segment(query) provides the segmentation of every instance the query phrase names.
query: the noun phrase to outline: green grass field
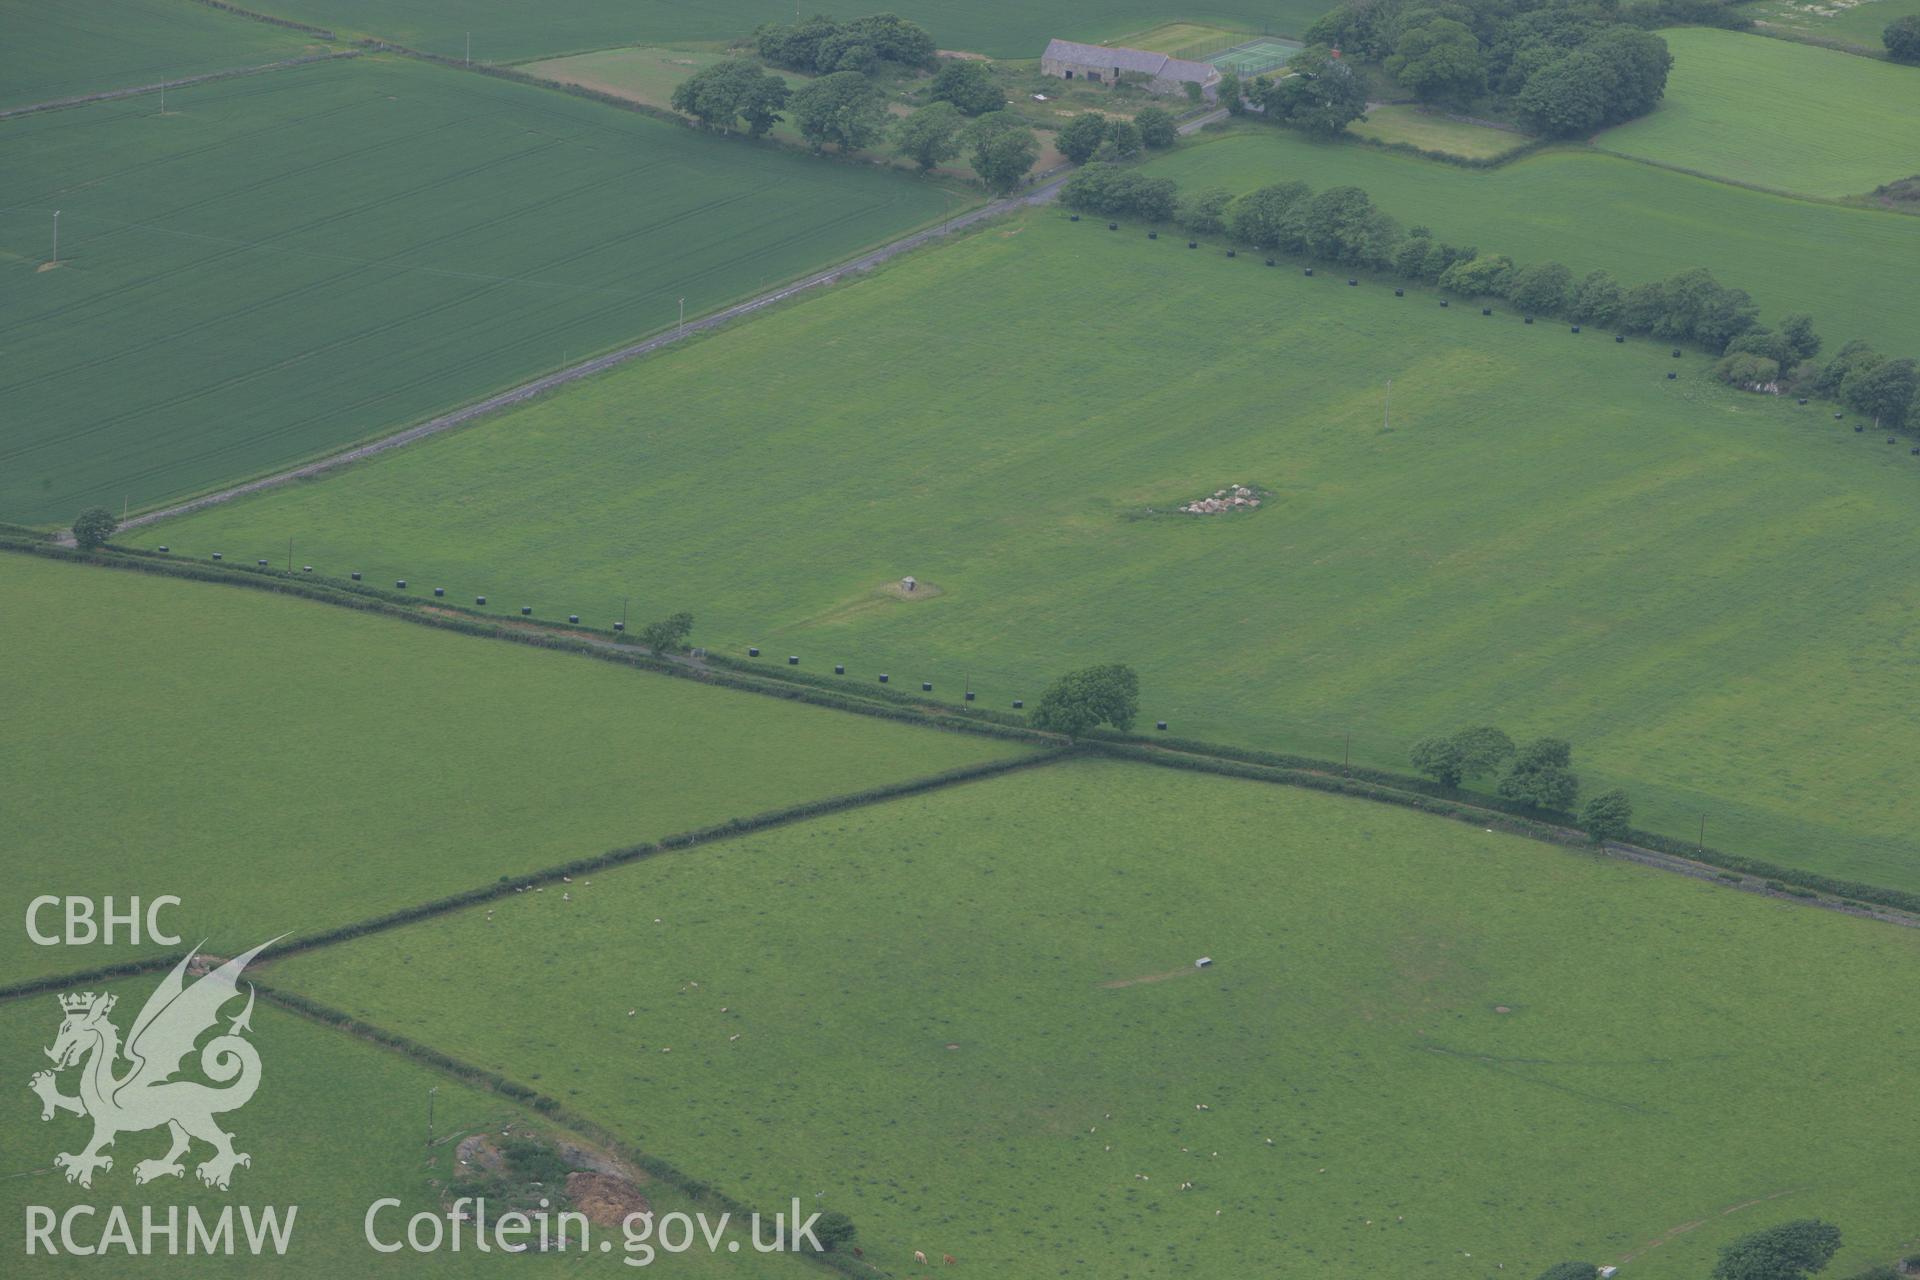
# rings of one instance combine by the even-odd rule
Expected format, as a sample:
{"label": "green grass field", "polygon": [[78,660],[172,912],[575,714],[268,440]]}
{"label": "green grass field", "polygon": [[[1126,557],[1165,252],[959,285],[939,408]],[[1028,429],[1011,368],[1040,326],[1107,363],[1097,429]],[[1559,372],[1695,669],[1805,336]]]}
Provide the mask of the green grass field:
{"label": "green grass field", "polygon": [[1711,268],[1724,282],[1747,289],[1769,314],[1809,311],[1834,346],[1852,337],[1866,337],[1883,350],[1920,351],[1920,312],[1901,274],[1887,264],[1920,259],[1920,220],[1875,210],[1838,207],[1771,195],[1590,152],[1549,150],[1492,170],[1470,170],[1347,143],[1325,143],[1267,125],[1251,125],[1178,150],[1149,164],[1150,172],[1196,186],[1219,185],[1238,190],[1299,178],[1317,189],[1346,184],[1359,185],[1405,224],[1427,224],[1440,237],[1525,261],[1559,259],[1580,273],[1604,267],[1630,283],[1700,266]]}
{"label": "green grass field", "polygon": [[1129,47],[1181,57],[1196,57],[1201,51],[1209,52],[1250,39],[1253,32],[1244,26],[1229,28],[1193,22],[1170,22],[1147,31],[1126,34],[1120,42]]}
{"label": "green grass field", "polygon": [[1920,134],[1920,76],[1911,68],[1808,45],[1707,28],[1663,31],[1676,62],[1664,100],[1653,113],[1604,132],[1594,141],[1605,150],[1759,186],[1823,197],[1857,195],[1920,170],[1920,157],[1911,141]]}
{"label": "green grass field", "polygon": [[117,963],[153,948],[32,946],[20,925],[28,899],[42,893],[183,898],[172,919],[190,945],[205,936],[218,954],[232,954],[254,934],[309,933],[655,837],[1009,754],[1018,748],[997,740],[918,729],[419,627],[260,592],[0,555],[0,648],[10,656],[0,677],[0,704],[8,708],[0,752],[0,859],[17,891],[6,907],[16,926],[0,937],[0,983]]}
{"label": "green grass field", "polygon": [[[859,1223],[870,1257],[887,1266],[917,1248],[990,1274],[1125,1277],[1268,1274],[1527,1277],[1568,1256],[1623,1263],[1648,1280],[1697,1280],[1731,1236],[1787,1218],[1818,1215],[1843,1225],[1850,1243],[1834,1273],[1895,1259],[1914,1231],[1905,1167],[1914,1140],[1911,988],[1920,978],[1920,935],[1358,801],[1138,766],[1069,763],[880,806],[621,870],[566,910],[550,898],[506,903],[491,926],[469,913],[287,961],[274,978],[505,1072],[559,1071],[585,1114],[698,1164],[725,1191],[806,1187]],[[559,981],[583,994],[554,1003]]]}
{"label": "green grass field", "polygon": [[1804,3],[1799,0],[1762,0],[1752,7],[1751,14],[1756,20],[1780,29],[1824,40],[1836,40],[1878,53],[1883,51],[1882,32],[1889,23],[1900,17],[1920,12],[1920,0],[1841,0],[1837,3]]}
{"label": "green grass field", "polygon": [[[321,571],[410,578],[603,615],[630,591],[648,614],[686,606],[701,617],[700,643],[850,664],[849,681],[932,679],[948,699],[968,680],[989,707],[1032,696],[1060,670],[1123,659],[1143,673],[1146,719],[1168,718],[1180,734],[1341,757],[1404,767],[1408,744],[1434,729],[1486,721],[1575,741],[1590,790],[1627,785],[1645,826],[1691,836],[1705,812],[1714,844],[1879,883],[1920,888],[1915,800],[1900,765],[1920,744],[1901,697],[1920,595],[1894,568],[1920,552],[1908,515],[1920,484],[1920,459],[1833,422],[1827,410],[1721,388],[1700,355],[1674,362],[1664,348],[1436,306],[1432,297],[1206,253],[1046,212],[999,225],[825,295],[321,482],[231,504],[136,535],[185,555],[271,556],[289,529]],[[1143,517],[1239,480],[1273,491],[1251,518]],[[908,602],[880,590],[907,573],[940,589]],[[714,476],[753,484],[753,502],[714,502]],[[1393,379],[1393,431],[1381,431],[1385,380]]]}
{"label": "green grass field", "polygon": [[[0,340],[8,354],[0,385],[10,419],[0,443],[0,519],[63,522],[87,504],[140,506],[265,470],[397,427],[674,323],[681,297],[691,317],[936,218],[949,203],[938,190],[903,175],[713,139],[634,113],[533,87],[396,59],[363,58],[192,87],[170,95],[164,119],[143,99],[32,116],[0,130]],[[44,272],[54,210],[60,210],[62,268]]]}
{"label": "green grass field", "polygon": [[1375,105],[1365,118],[1349,126],[1349,131],[1359,136],[1386,143],[1403,143],[1423,150],[1443,153],[1470,159],[1493,159],[1525,146],[1532,140],[1527,135],[1453,120],[1412,105]]}
{"label": "green grass field", "polygon": [[327,46],[305,34],[227,14],[190,0],[89,0],[84,4],[50,4],[24,0],[0,0],[0,109],[149,84],[236,67],[250,66],[324,50]]}
{"label": "green grass field", "polygon": [[[345,32],[379,35],[408,46],[450,56],[464,56],[466,32],[471,31],[474,60],[515,61],[613,46],[743,38],[761,23],[794,20],[794,9],[783,0],[724,0],[636,6],[625,0],[556,0],[533,9],[514,0],[256,0],[260,10]],[[899,0],[890,10],[923,25],[943,48],[977,51],[1004,58],[1037,58],[1050,37],[1097,41],[1122,38],[1175,17],[1200,24],[1298,34],[1325,11],[1323,0],[1285,0],[1264,4],[1249,0],[1211,0],[1203,11],[1170,10],[1163,0],[1061,0],[1039,7],[1002,0]]]}
{"label": "green grass field", "polygon": [[[376,1220],[383,1240],[392,1239],[416,1211],[441,1212],[438,1187],[453,1171],[459,1139],[475,1131],[533,1131],[553,1141],[570,1141],[569,1134],[512,1106],[502,1097],[468,1088],[403,1057],[261,1003],[253,1012],[251,1041],[261,1054],[261,1086],[251,1102],[220,1119],[254,1162],[235,1171],[229,1193],[204,1189],[191,1172],[135,1188],[132,1166],[166,1150],[165,1130],[124,1133],[112,1149],[114,1165],[86,1189],[68,1184],[51,1162],[56,1152],[77,1150],[88,1136],[84,1121],[64,1113],[43,1124],[39,1104],[24,1088],[28,1074],[47,1065],[38,1048],[53,1043],[62,1015],[53,994],[0,1004],[0,1041],[9,1047],[5,1064],[16,1095],[0,1113],[0,1207],[8,1223],[9,1276],[30,1277],[98,1274],[99,1258],[26,1256],[18,1228],[30,1204],[63,1213],[72,1205],[96,1205],[99,1215],[78,1221],[81,1242],[97,1239],[109,1203],[126,1205],[138,1232],[140,1204],[151,1204],[163,1222],[169,1206],[213,1216],[229,1205],[298,1207],[284,1258],[173,1256],[136,1257],[117,1250],[109,1255],[112,1274],[132,1280],[179,1280],[272,1274],[329,1279],[343,1275],[485,1277],[579,1274],[582,1267],[613,1268],[616,1260],[586,1263],[575,1255],[481,1255],[470,1246],[461,1252],[381,1254],[364,1243],[363,1217],[374,1200],[392,1196],[404,1202]],[[643,1274],[750,1277],[811,1274],[805,1263],[750,1254],[713,1257],[704,1253],[661,1258]],[[111,1017],[124,1034],[158,976],[110,985],[121,1001]],[[692,1208],[681,1193],[654,1180],[644,1187],[656,1214]],[[435,1090],[431,1146],[426,1113],[428,1089]],[[77,1092],[72,1071],[59,1077],[63,1094]],[[208,1149],[196,1145],[190,1161],[204,1160]]]}

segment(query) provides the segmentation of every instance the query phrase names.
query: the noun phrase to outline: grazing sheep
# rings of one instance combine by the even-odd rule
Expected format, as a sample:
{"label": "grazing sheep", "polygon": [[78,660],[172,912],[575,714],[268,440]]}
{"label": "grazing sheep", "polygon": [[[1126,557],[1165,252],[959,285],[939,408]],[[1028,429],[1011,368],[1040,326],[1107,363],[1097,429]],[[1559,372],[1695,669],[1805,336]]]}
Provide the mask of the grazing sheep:
{"label": "grazing sheep", "polygon": [[925,1253],[919,1250],[915,1250],[913,1256],[915,1262],[919,1264],[925,1264],[927,1260]]}

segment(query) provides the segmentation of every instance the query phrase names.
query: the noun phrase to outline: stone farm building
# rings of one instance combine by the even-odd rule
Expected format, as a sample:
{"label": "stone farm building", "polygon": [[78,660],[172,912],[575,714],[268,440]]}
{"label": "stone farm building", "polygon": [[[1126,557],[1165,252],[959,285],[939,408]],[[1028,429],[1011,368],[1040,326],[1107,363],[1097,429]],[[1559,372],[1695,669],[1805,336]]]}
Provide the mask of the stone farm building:
{"label": "stone farm building", "polygon": [[1141,77],[1150,91],[1166,94],[1184,93],[1186,83],[1196,83],[1209,92],[1219,79],[1219,71],[1209,63],[1177,59],[1164,54],[1126,48],[1091,45],[1052,39],[1042,55],[1041,66],[1044,74],[1066,79],[1082,79],[1096,83],[1113,84],[1126,75]]}

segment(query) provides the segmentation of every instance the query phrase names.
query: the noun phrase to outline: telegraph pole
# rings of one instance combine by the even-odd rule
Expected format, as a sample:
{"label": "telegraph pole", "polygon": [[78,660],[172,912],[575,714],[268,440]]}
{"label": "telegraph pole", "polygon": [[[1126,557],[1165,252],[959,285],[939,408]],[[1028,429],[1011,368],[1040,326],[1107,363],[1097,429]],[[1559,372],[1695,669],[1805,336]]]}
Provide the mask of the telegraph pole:
{"label": "telegraph pole", "polygon": [[1390,431],[1391,383],[1390,377],[1386,382],[1385,409],[1383,420],[1383,431]]}
{"label": "telegraph pole", "polygon": [[466,32],[465,63],[466,67],[470,68],[471,64],[471,32]]}
{"label": "telegraph pole", "polygon": [[685,297],[679,298],[679,314],[678,327],[680,331],[684,332],[684,311]]}
{"label": "telegraph pole", "polygon": [[51,265],[57,265],[59,261],[59,251],[58,244],[60,211],[56,209],[53,213],[53,239]]}

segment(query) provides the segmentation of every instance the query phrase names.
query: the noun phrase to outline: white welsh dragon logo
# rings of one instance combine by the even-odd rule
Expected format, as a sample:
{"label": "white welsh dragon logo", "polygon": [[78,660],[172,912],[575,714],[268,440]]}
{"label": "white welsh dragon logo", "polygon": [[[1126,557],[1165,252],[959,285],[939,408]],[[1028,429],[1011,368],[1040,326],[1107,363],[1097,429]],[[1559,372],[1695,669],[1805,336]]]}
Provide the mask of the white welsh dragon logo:
{"label": "white welsh dragon logo", "polygon": [[[185,1173],[180,1160],[195,1138],[211,1145],[215,1153],[195,1169],[206,1185],[226,1191],[236,1165],[251,1165],[250,1155],[234,1150],[231,1136],[213,1118],[241,1107],[253,1097],[260,1080],[260,1056],[241,1033],[249,1031],[254,993],[249,985],[246,1008],[200,1050],[200,1071],[223,1088],[173,1078],[203,1033],[217,1024],[221,1007],[238,996],[237,981],[242,970],[270,941],[226,962],[189,987],[182,980],[193,954],[176,966],[142,1007],[122,1049],[117,1028],[108,1019],[117,997],[92,992],[60,996],[64,1018],[53,1046],[45,1051],[55,1069],[34,1074],[29,1085],[43,1102],[42,1121],[62,1111],[92,1118],[94,1135],[81,1153],[60,1153],[54,1159],[69,1181],[90,1188],[95,1170],[111,1171],[113,1160],[102,1152],[119,1134],[167,1126],[172,1146],[162,1158],[138,1161],[134,1170],[136,1184]],[[60,1094],[55,1073],[80,1066],[78,1097]],[[132,1065],[122,1075],[115,1072],[122,1056]]]}

